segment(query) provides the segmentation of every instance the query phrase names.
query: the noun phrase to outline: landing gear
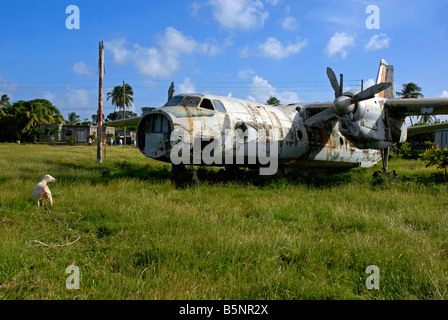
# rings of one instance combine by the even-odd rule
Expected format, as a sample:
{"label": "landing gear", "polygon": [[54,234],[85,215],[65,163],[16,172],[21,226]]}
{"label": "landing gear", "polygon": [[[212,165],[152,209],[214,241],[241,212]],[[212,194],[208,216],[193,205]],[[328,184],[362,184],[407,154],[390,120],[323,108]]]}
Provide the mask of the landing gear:
{"label": "landing gear", "polygon": [[186,173],[186,169],[184,164],[180,164],[178,165],[172,164],[171,169],[171,171],[174,177],[179,177],[185,174]]}
{"label": "landing gear", "polygon": [[389,155],[390,149],[388,148],[384,149],[381,149],[381,154],[383,166],[383,173],[387,174],[388,172],[388,165]]}
{"label": "landing gear", "polygon": [[172,175],[172,179],[177,183],[185,183],[188,181],[196,183],[199,183],[199,179],[198,179],[196,171],[192,164],[191,167],[192,172],[191,175],[191,181],[188,177],[188,171],[184,164],[182,164],[176,165],[172,164],[171,171]]}
{"label": "landing gear", "polygon": [[387,173],[383,171],[378,170],[373,173],[373,177],[379,177],[381,175],[389,176],[394,177],[398,177],[398,175],[395,170],[390,171],[392,172],[387,172]]}
{"label": "landing gear", "polygon": [[382,174],[386,175],[387,176],[398,177],[398,174],[394,171],[396,170],[392,170],[392,172],[388,172],[388,164],[390,152],[390,148],[384,148],[386,149],[381,149],[381,154],[383,166],[382,171],[375,171],[373,175],[373,177],[377,177]]}
{"label": "landing gear", "polygon": [[192,173],[192,180],[194,183],[198,183],[200,182],[197,176],[197,173],[193,165],[191,165]]}

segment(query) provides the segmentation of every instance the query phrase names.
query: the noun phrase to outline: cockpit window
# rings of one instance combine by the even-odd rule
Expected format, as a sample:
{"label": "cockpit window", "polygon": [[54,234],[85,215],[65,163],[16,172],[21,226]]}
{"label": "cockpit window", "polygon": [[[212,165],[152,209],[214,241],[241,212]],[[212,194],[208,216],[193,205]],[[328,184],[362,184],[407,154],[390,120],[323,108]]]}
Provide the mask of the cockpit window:
{"label": "cockpit window", "polygon": [[226,113],[226,111],[224,107],[224,106],[221,101],[217,100],[213,100],[213,103],[217,111],[218,110],[220,112]]}
{"label": "cockpit window", "polygon": [[213,105],[209,99],[203,99],[202,103],[201,103],[200,107],[205,109],[214,110],[214,109]]}
{"label": "cockpit window", "polygon": [[175,106],[179,105],[179,104],[182,100],[185,97],[181,96],[176,96],[174,97],[167,102],[164,106]]}
{"label": "cockpit window", "polygon": [[201,99],[200,97],[188,96],[184,98],[180,104],[181,105],[183,106],[196,107],[198,106]]}

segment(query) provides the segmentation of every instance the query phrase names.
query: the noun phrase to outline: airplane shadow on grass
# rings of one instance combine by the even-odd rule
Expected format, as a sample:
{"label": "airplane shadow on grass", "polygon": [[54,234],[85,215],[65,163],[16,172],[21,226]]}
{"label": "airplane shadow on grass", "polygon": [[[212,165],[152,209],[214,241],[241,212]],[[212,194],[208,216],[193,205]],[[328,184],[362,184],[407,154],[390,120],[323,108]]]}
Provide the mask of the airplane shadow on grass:
{"label": "airplane shadow on grass", "polygon": [[100,165],[95,163],[85,164],[78,164],[70,162],[60,162],[53,160],[48,160],[47,162],[49,166],[53,167],[57,173],[56,179],[59,181],[68,182],[83,182],[88,181],[93,184],[104,184],[114,180],[126,178],[136,178],[142,180],[150,180],[156,182],[160,182],[165,181],[171,177],[170,169],[164,167],[158,168],[153,168],[146,166],[132,164],[126,161],[112,162],[107,162]]}
{"label": "airplane shadow on grass", "polygon": [[160,166],[154,167],[148,164],[142,165],[134,164],[127,161],[119,161],[106,163],[100,166],[96,164],[85,165],[72,163],[63,163],[48,159],[48,164],[57,168],[57,181],[73,183],[88,181],[93,184],[106,184],[111,181],[128,178],[157,183],[162,183],[170,180],[178,188],[186,188],[198,185],[210,185],[228,183],[236,183],[240,185],[272,188],[284,185],[303,185],[316,188],[329,188],[356,181],[367,183],[374,187],[384,187],[401,182],[410,181],[426,185],[434,183],[446,183],[446,179],[441,179],[436,173],[429,176],[400,176],[396,177],[384,175],[372,176],[372,170],[361,169],[339,170],[308,169],[301,171],[296,171],[286,174],[281,170],[271,176],[265,176],[259,175],[259,169],[234,168],[230,169],[198,167],[194,169],[195,175],[193,175],[193,170],[189,167],[181,174],[173,174],[168,166]]}
{"label": "airplane shadow on grass", "polygon": [[150,165],[140,165],[131,163],[127,161],[120,161],[104,163],[100,166],[96,164],[78,164],[70,162],[66,162],[62,163],[54,160],[49,160],[46,162],[57,170],[57,181],[73,183],[88,181],[93,184],[106,184],[113,180],[129,178],[158,183],[171,180],[177,188],[184,188],[204,184],[209,185],[227,183],[236,183],[249,186],[270,187],[287,184],[294,185],[305,185],[313,187],[329,187],[352,181],[354,175],[352,171],[310,170],[293,172],[286,174],[280,169],[275,175],[269,176],[261,176],[258,169],[232,168],[233,169],[197,167],[194,170],[196,179],[194,179],[193,171],[190,166],[181,174],[173,174],[169,166],[160,166],[154,167]]}

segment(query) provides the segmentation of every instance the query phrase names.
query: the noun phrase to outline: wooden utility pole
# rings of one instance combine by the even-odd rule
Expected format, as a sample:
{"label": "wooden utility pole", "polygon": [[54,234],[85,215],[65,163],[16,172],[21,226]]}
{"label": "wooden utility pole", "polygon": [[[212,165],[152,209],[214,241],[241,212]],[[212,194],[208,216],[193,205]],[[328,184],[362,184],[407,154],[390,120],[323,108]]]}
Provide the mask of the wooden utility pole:
{"label": "wooden utility pole", "polygon": [[102,123],[103,119],[102,120],[103,110],[103,86],[104,64],[104,43],[102,40],[99,44],[99,64],[98,68],[99,78],[99,87],[98,108],[98,112],[97,116],[98,124],[97,134],[98,134],[97,157],[97,162],[101,164],[103,159],[102,160],[103,154],[103,147],[102,143],[103,137]]}
{"label": "wooden utility pole", "polygon": [[343,74],[340,74],[340,94],[338,95],[342,96],[344,92],[343,91]]}
{"label": "wooden utility pole", "polygon": [[[125,112],[125,95],[126,97],[125,92],[125,81],[123,81],[123,95],[122,99],[123,103],[123,119],[127,118],[126,117]],[[126,147],[126,126],[123,127],[124,139],[124,144]]]}

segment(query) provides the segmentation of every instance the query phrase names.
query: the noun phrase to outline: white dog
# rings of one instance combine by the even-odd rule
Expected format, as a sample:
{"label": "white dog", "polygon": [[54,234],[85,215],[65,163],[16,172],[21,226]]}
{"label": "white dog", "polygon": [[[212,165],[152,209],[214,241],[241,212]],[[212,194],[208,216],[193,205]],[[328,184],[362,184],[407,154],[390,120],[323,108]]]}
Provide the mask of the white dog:
{"label": "white dog", "polygon": [[43,204],[48,200],[50,200],[50,204],[53,205],[53,201],[51,192],[48,186],[47,185],[48,182],[54,182],[57,180],[56,179],[49,175],[45,175],[42,179],[42,181],[37,184],[34,188],[32,192],[32,194],[37,204],[38,208],[39,208],[41,203]]}

